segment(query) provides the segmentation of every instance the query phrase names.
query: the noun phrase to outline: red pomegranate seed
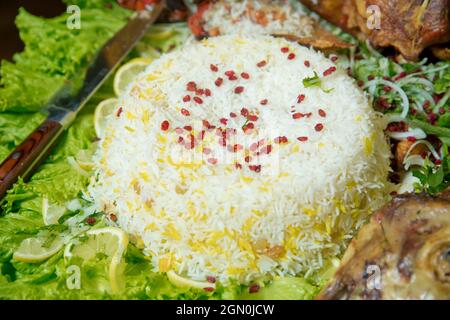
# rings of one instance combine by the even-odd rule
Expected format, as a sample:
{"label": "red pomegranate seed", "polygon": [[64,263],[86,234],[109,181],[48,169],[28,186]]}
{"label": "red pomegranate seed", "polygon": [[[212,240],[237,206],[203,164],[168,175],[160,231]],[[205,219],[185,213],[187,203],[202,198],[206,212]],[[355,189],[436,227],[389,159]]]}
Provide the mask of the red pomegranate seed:
{"label": "red pomegranate seed", "polygon": [[218,71],[218,69],[217,65],[215,65],[211,64],[210,67],[211,71],[216,72]]}
{"label": "red pomegranate seed", "polygon": [[185,143],[184,142],[184,138],[180,136],[178,139],[178,143],[181,144]]}
{"label": "red pomegranate seed", "polygon": [[435,162],[436,165],[441,165],[442,163],[443,162],[439,159],[436,159]]}
{"label": "red pomegranate seed", "polygon": [[338,60],[338,56],[333,55],[330,59],[332,62],[336,62]]}
{"label": "red pomegranate seed", "polygon": [[222,118],[219,120],[221,124],[226,125],[227,125],[228,120],[226,118]]}
{"label": "red pomegranate seed", "polygon": [[242,108],[241,111],[241,115],[245,117],[247,117],[249,113],[248,109],[244,108]]}
{"label": "red pomegranate seed", "polygon": [[207,279],[206,277],[207,282],[214,283],[216,282],[216,278],[212,276],[207,276]]}
{"label": "red pomegranate seed", "polygon": [[295,59],[296,55],[294,53],[290,53],[288,56],[288,60],[291,60]]}
{"label": "red pomegranate seed", "polygon": [[243,86],[239,86],[235,88],[234,91],[235,94],[239,94],[243,92],[244,91],[244,87]]}
{"label": "red pomegranate seed", "polygon": [[235,163],[235,168],[240,170],[241,168],[242,170],[242,165],[239,163]]}
{"label": "red pomegranate seed", "polygon": [[224,73],[227,77],[229,77],[236,75],[234,74],[236,73],[232,70],[229,70]]}
{"label": "red pomegranate seed", "polygon": [[250,77],[250,75],[248,73],[244,72],[242,72],[241,75],[242,78],[245,79],[249,79]]}
{"label": "red pomegranate seed", "polygon": [[124,108],[120,107],[117,112],[116,115],[118,117],[120,117],[121,113],[122,115],[123,110],[123,109]]}
{"label": "red pomegranate seed", "polygon": [[244,124],[243,131],[245,132],[249,131],[253,129],[254,129],[254,125],[253,123],[249,123],[245,125]]}
{"label": "red pomegranate seed", "polygon": [[316,123],[315,130],[318,132],[322,131],[324,126],[322,125],[324,124],[318,123],[317,125]]}
{"label": "red pomegranate seed", "polygon": [[261,165],[249,165],[249,168],[250,170],[255,172],[258,173],[261,171]]}
{"label": "red pomegranate seed", "polygon": [[438,114],[442,114],[441,115],[445,113],[445,109],[442,107],[440,107],[438,111],[440,113]]}
{"label": "red pomegranate seed", "polygon": [[237,114],[233,112],[230,112],[230,117],[232,118],[236,118],[237,116]]}
{"label": "red pomegranate seed", "polygon": [[335,72],[337,70],[336,67],[333,66],[329,68],[323,72],[323,76],[328,76]]}
{"label": "red pomegranate seed", "polygon": [[272,150],[272,146],[270,145],[268,145],[262,149],[261,152],[263,153],[270,154]]}
{"label": "red pomegranate seed", "polygon": [[191,81],[187,83],[186,90],[189,91],[195,92],[197,88],[197,86],[195,82]]}
{"label": "red pomegranate seed", "polygon": [[260,286],[257,284],[252,284],[249,288],[249,293],[256,293],[260,290]]}
{"label": "red pomegranate seed", "polygon": [[223,79],[219,77],[219,79],[218,77],[215,81],[215,85],[218,87],[220,87],[222,85],[223,81]]}
{"label": "red pomegranate seed", "polygon": [[416,138],[413,136],[408,136],[407,139],[409,142],[416,142]]}
{"label": "red pomegranate seed", "polygon": [[267,99],[264,99],[260,101],[260,104],[263,105],[267,105],[268,101]]}
{"label": "red pomegranate seed", "polygon": [[214,290],[215,289],[211,287],[208,287],[204,288],[204,291],[209,292],[213,292]]}
{"label": "red pomegranate seed", "polygon": [[289,48],[287,47],[282,47],[281,50],[282,53],[286,53],[289,52]]}
{"label": "red pomegranate seed", "polygon": [[203,100],[199,97],[195,97],[193,98],[194,102],[196,102],[198,104],[202,104],[203,102]]}
{"label": "red pomegranate seed", "polygon": [[205,135],[205,130],[201,130],[198,135],[198,138],[201,140],[203,140]]}
{"label": "red pomegranate seed", "polygon": [[203,95],[204,93],[204,89],[198,89],[195,91],[196,95]]}
{"label": "red pomegranate seed", "polygon": [[170,125],[168,120],[164,120],[161,124],[161,130],[166,131],[168,130]]}
{"label": "red pomegranate seed", "polygon": [[280,144],[287,143],[288,141],[287,137],[285,136],[281,136],[276,138],[275,137],[274,141],[276,144]]}
{"label": "red pomegranate seed", "polygon": [[233,144],[235,145],[230,145],[228,146],[228,150],[231,152],[237,152],[243,149],[243,146],[238,144]]}
{"label": "red pomegranate seed", "polygon": [[228,78],[230,81],[234,81],[238,80],[238,79],[236,75],[233,75]]}
{"label": "red pomegranate seed", "polygon": [[252,157],[248,156],[247,155],[244,159],[244,161],[248,163],[252,161]]}
{"label": "red pomegranate seed", "polygon": [[297,98],[297,103],[300,103],[304,101],[305,99],[305,95],[304,94],[300,94]]}
{"label": "red pomegranate seed", "polygon": [[375,76],[371,75],[369,75],[368,78],[369,81],[371,81],[375,79]]}
{"label": "red pomegranate seed", "polygon": [[210,158],[206,161],[209,161],[207,162],[214,165],[217,164],[218,160],[215,158]]}
{"label": "red pomegranate seed", "polygon": [[250,121],[253,121],[254,122],[258,120],[258,116],[254,115],[248,115],[247,119]]}
{"label": "red pomegranate seed", "polygon": [[92,217],[88,217],[86,220],[86,223],[90,225],[94,225],[96,221],[96,218]]}
{"label": "red pomegranate seed", "polygon": [[310,67],[310,61],[306,60],[305,59],[304,64],[306,67]]}
{"label": "red pomegranate seed", "polygon": [[183,97],[183,102],[189,102],[191,99],[192,98],[188,95],[187,95]]}
{"label": "red pomegranate seed", "polygon": [[295,113],[292,115],[293,119],[299,119],[305,116],[301,113]]}
{"label": "red pomegranate seed", "polygon": [[257,67],[263,67],[268,63],[264,60],[261,61],[257,63]]}
{"label": "red pomegranate seed", "polygon": [[118,221],[117,220],[117,216],[114,214],[110,214],[109,217],[110,220],[114,222]]}
{"label": "red pomegranate seed", "polygon": [[300,136],[302,137],[298,137],[297,140],[301,141],[299,142],[304,142],[308,140],[308,137],[304,136]]}
{"label": "red pomegranate seed", "polygon": [[319,109],[318,112],[319,116],[324,117],[326,117],[326,113],[323,109]]}
{"label": "red pomegranate seed", "polygon": [[205,91],[205,96],[209,97],[210,95],[211,97],[211,90],[209,89],[205,89],[204,93]]}
{"label": "red pomegranate seed", "polygon": [[187,109],[183,108],[181,110],[181,114],[185,116],[190,116],[190,113]]}
{"label": "red pomegranate seed", "polygon": [[188,125],[186,125],[185,127],[184,125],[184,130],[188,131],[192,131],[192,126]]}

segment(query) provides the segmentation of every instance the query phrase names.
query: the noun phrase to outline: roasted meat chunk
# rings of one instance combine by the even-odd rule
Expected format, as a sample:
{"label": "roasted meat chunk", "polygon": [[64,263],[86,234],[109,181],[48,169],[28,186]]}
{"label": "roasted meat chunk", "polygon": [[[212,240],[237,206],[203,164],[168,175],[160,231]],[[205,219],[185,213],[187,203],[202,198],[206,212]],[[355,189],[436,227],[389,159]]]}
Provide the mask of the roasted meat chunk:
{"label": "roasted meat chunk", "polygon": [[370,40],[372,44],[378,47],[395,47],[407,60],[417,60],[423,49],[450,41],[450,0],[332,0],[299,0],[306,6],[334,24],[355,35],[362,39],[366,38]]}
{"label": "roasted meat chunk", "polygon": [[353,239],[344,256],[339,267],[330,283],[323,290],[317,299],[450,299],[450,189],[439,196],[435,197],[424,195],[404,195],[398,196],[390,203],[374,215],[369,223],[361,229],[356,238]]}

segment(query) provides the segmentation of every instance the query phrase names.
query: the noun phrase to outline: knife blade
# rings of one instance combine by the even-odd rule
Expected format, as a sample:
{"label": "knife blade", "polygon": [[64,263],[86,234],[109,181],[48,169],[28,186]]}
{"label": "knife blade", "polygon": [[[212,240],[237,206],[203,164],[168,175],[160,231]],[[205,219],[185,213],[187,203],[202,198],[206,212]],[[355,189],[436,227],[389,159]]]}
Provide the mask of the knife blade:
{"label": "knife blade", "polygon": [[0,166],[0,200],[20,177],[27,179],[33,171],[45,158],[50,152],[59,137],[72,123],[81,109],[114,70],[117,65],[121,62],[157,19],[164,8],[165,0],[160,3],[151,7],[147,10],[136,12],[126,25],[113,36],[100,50],[86,72],[83,83],[79,86],[79,81],[68,80],[47,104],[48,115],[44,122],[23,141],[3,162]]}

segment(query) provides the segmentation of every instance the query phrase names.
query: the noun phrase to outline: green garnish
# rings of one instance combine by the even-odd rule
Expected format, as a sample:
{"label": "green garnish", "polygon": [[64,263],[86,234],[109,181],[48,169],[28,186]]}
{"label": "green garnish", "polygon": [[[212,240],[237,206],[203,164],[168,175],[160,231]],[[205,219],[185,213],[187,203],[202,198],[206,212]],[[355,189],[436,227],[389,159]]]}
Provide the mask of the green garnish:
{"label": "green garnish", "polygon": [[316,71],[314,71],[314,76],[312,77],[306,77],[306,78],[302,80],[303,84],[304,87],[307,88],[314,87],[318,87],[322,89],[325,93],[329,93],[335,89],[333,88],[327,89],[323,89],[322,86],[322,80],[318,75]]}

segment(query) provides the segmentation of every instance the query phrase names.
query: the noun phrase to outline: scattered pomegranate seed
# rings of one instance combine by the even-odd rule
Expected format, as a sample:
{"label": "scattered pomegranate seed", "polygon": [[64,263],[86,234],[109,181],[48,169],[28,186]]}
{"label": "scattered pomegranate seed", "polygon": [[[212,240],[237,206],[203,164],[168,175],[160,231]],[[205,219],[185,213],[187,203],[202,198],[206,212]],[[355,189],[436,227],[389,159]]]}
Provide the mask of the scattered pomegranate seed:
{"label": "scattered pomegranate seed", "polygon": [[86,220],[86,223],[90,225],[94,225],[96,221],[96,218],[92,217],[88,217]]}
{"label": "scattered pomegranate seed", "polygon": [[263,153],[270,154],[272,151],[272,146],[270,145],[268,145],[262,149],[261,152]]}
{"label": "scattered pomegranate seed", "polygon": [[222,85],[223,81],[223,79],[219,77],[219,79],[218,77],[215,81],[215,85],[218,87],[220,87]]}
{"label": "scattered pomegranate seed", "polygon": [[440,108],[439,109],[439,114],[441,114],[441,115],[445,113],[445,109],[442,107]]}
{"label": "scattered pomegranate seed", "polygon": [[263,67],[268,63],[264,60],[261,61],[257,63],[257,67]]}
{"label": "scattered pomegranate seed", "polygon": [[247,119],[250,121],[253,121],[254,122],[258,120],[258,116],[256,115],[248,115]]}
{"label": "scattered pomegranate seed", "polygon": [[190,95],[187,95],[183,97],[183,102],[189,102],[191,99]]}
{"label": "scattered pomegranate seed", "polygon": [[302,137],[298,137],[297,140],[301,142],[304,142],[308,140],[308,137],[304,136],[300,136]]}
{"label": "scattered pomegranate seed", "polygon": [[318,132],[322,131],[324,126],[322,125],[324,124],[318,123],[317,125],[316,123],[315,130]]}
{"label": "scattered pomegranate seed", "polygon": [[247,155],[244,159],[244,161],[248,163],[252,161],[252,157],[248,156]]}
{"label": "scattered pomegranate seed", "polygon": [[193,98],[194,102],[196,102],[198,104],[202,104],[203,102],[203,100],[199,97],[195,97]]}
{"label": "scattered pomegranate seed", "polygon": [[375,79],[375,76],[371,75],[369,75],[368,78],[369,81],[371,81]]}
{"label": "scattered pomegranate seed", "polygon": [[415,142],[416,140],[417,139],[413,136],[409,136],[408,135],[407,140],[411,142]]}
{"label": "scattered pomegranate seed", "polygon": [[323,109],[319,109],[318,112],[319,116],[324,117],[326,117],[326,113]]}
{"label": "scattered pomegranate seed", "polygon": [[243,126],[243,130],[245,133],[253,129],[254,129],[254,125],[253,123],[249,123]]}
{"label": "scattered pomegranate seed", "polygon": [[235,75],[233,75],[228,78],[230,81],[234,81],[238,80],[238,77]]}
{"label": "scattered pomegranate seed", "polygon": [[184,125],[184,130],[188,131],[192,131],[192,126],[188,125],[186,125],[185,127]]}
{"label": "scattered pomegranate seed", "polygon": [[333,66],[329,68],[323,72],[323,76],[328,76],[335,72],[337,70],[336,67]]}
{"label": "scattered pomegranate seed", "polygon": [[258,173],[261,171],[261,165],[249,165],[249,168],[250,170],[255,172]]}
{"label": "scattered pomegranate seed", "polygon": [[164,120],[161,124],[161,130],[166,131],[168,130],[170,125],[168,120]]}
{"label": "scattered pomegranate seed", "polygon": [[204,288],[204,291],[209,292],[213,292],[214,290],[215,289],[211,287],[208,287]]}
{"label": "scattered pomegranate seed", "polygon": [[219,120],[221,124],[226,125],[227,125],[228,120],[226,118],[222,118]]}
{"label": "scattered pomegranate seed", "polygon": [[439,159],[436,159],[434,163],[437,165],[441,165],[442,163],[443,162]]}
{"label": "scattered pomegranate seed", "polygon": [[281,136],[276,138],[275,137],[274,141],[276,144],[280,144],[287,143],[288,141],[287,137],[285,136]]}
{"label": "scattered pomegranate seed", "polygon": [[211,64],[210,67],[211,71],[216,72],[218,71],[218,69],[217,65],[215,65]]}
{"label": "scattered pomegranate seed", "polygon": [[228,150],[231,152],[237,152],[243,149],[243,146],[239,144],[233,144],[235,145],[230,145],[228,146]]}
{"label": "scattered pomegranate seed", "polygon": [[397,81],[407,76],[407,72],[401,72],[401,73],[397,75],[397,76],[392,79],[395,81]]}
{"label": "scattered pomegranate seed", "polygon": [[330,60],[333,62],[336,62],[338,60],[338,56],[332,55],[334,56],[331,56]]}
{"label": "scattered pomegranate seed", "polygon": [[234,74],[236,73],[232,70],[229,70],[224,73],[227,77],[229,77],[236,75]]}
{"label": "scattered pomegranate seed", "polygon": [[204,93],[204,89],[198,89],[195,91],[196,95],[203,95]]}
{"label": "scattered pomegranate seed", "polygon": [[296,55],[294,53],[290,53],[288,56],[288,60],[291,60],[295,59]]}
{"label": "scattered pomegranate seed", "polygon": [[211,97],[211,90],[209,89],[205,89],[205,96],[209,97],[210,95]]}
{"label": "scattered pomegranate seed", "polygon": [[207,276],[207,279],[206,277],[207,282],[214,283],[216,282],[216,278],[212,276]]}
{"label": "scattered pomegranate seed", "polygon": [[260,290],[260,286],[257,284],[252,284],[249,288],[249,293],[256,293]]}
{"label": "scattered pomegranate seed", "polygon": [[305,59],[304,64],[306,67],[310,67],[310,61],[306,60]]}
{"label": "scattered pomegranate seed", "polygon": [[197,88],[197,86],[195,82],[191,81],[187,83],[186,90],[189,91],[195,92]]}
{"label": "scattered pomegranate seed", "polygon": [[300,94],[297,98],[297,103],[300,103],[304,101],[305,99],[305,95],[304,94]]}
{"label": "scattered pomegranate seed", "polygon": [[248,73],[244,72],[242,72],[241,75],[242,78],[245,79],[249,79],[250,77],[250,75]]}
{"label": "scattered pomegranate seed", "polygon": [[419,155],[424,159],[426,159],[428,155],[429,154],[425,151],[424,151]]}
{"label": "scattered pomegranate seed", "polygon": [[240,113],[241,113],[242,116],[247,117],[249,113],[248,109],[244,108],[242,108]]}
{"label": "scattered pomegranate seed", "polygon": [[230,117],[232,118],[236,118],[237,116],[237,114],[233,112],[230,112]]}
{"label": "scattered pomegranate seed", "polygon": [[198,133],[198,138],[201,140],[203,140],[205,135],[205,130],[201,130],[199,134]]}
{"label": "scattered pomegranate seed", "polygon": [[207,162],[214,165],[217,164],[218,160],[215,158],[210,158],[206,161],[209,161]]}
{"label": "scattered pomegranate seed", "polygon": [[110,214],[109,217],[110,220],[114,222],[118,221],[117,220],[117,216],[114,214]]}
{"label": "scattered pomegranate seed", "polygon": [[184,142],[184,138],[180,136],[178,139],[178,143],[181,144],[185,143]]}
{"label": "scattered pomegranate seed", "polygon": [[393,89],[389,86],[385,85],[384,87],[383,85],[383,89],[385,92],[389,92]]}
{"label": "scattered pomegranate seed", "polygon": [[116,115],[118,117],[120,117],[121,113],[122,115],[123,110],[123,109],[124,108],[120,107],[117,112]]}
{"label": "scattered pomegranate seed", "polygon": [[299,119],[304,117],[305,116],[301,113],[295,113],[292,115],[293,119]]}
{"label": "scattered pomegranate seed", "polygon": [[235,163],[235,168],[240,170],[241,168],[242,170],[242,165],[239,163]]}
{"label": "scattered pomegranate seed", "polygon": [[260,101],[260,104],[263,105],[267,105],[268,101],[267,99],[264,99]]}
{"label": "scattered pomegranate seed", "polygon": [[289,48],[287,47],[282,47],[281,50],[282,53],[286,53],[289,52]]}
{"label": "scattered pomegranate seed", "polygon": [[187,109],[183,108],[181,110],[181,114],[185,116],[190,116],[190,113]]}

